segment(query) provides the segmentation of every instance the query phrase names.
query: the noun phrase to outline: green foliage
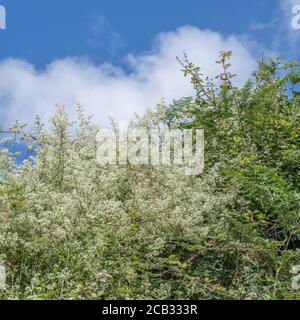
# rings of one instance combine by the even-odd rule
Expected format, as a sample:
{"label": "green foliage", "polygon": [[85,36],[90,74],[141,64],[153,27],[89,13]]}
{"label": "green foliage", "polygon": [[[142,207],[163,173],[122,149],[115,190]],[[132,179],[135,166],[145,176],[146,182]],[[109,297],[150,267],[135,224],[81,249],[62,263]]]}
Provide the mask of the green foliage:
{"label": "green foliage", "polygon": [[196,92],[196,98],[184,98],[167,107],[160,104],[156,111],[149,110],[142,119],[133,120],[133,126],[165,126],[171,128],[204,128],[206,140],[206,168],[203,176],[187,177],[177,167],[123,166],[100,166],[96,160],[98,128],[92,125],[79,107],[77,124],[69,122],[63,107],[59,107],[51,122],[51,128],[46,130],[37,118],[35,132],[27,133],[24,127],[17,123],[14,127],[14,144],[18,142],[15,137],[19,136],[31,147],[31,157],[20,165],[15,164],[16,152],[10,152],[3,142],[0,154],[0,257],[7,269],[7,289],[0,292],[0,298],[53,299],[300,299],[299,292],[292,289],[290,269],[300,263],[299,253],[288,250],[288,242],[293,234],[300,234],[299,213],[299,143],[299,106],[300,98],[297,88],[300,78],[297,62],[285,63],[278,60],[260,61],[258,70],[242,89],[233,85],[235,75],[230,72],[230,52],[223,52],[218,62],[222,70],[216,79],[204,79],[200,68],[187,60],[181,62],[185,75],[190,77]]}
{"label": "green foliage", "polygon": [[[278,238],[277,229],[280,229],[280,238],[288,239],[289,235],[298,230],[299,210],[299,142],[299,96],[295,86],[299,83],[299,64],[294,61],[287,63],[272,59],[259,61],[259,70],[254,73],[253,79],[248,81],[244,87],[240,89],[234,86],[233,79],[235,75],[230,72],[230,62],[231,52],[222,52],[218,63],[222,68],[222,73],[216,78],[220,81],[218,87],[214,86],[212,80],[204,80],[199,69],[187,60],[182,64],[186,75],[190,75],[197,94],[195,111],[188,126],[204,128],[206,133],[206,163],[208,168],[216,164],[220,166],[222,175],[228,180],[234,180],[239,186],[241,196],[249,202],[249,208],[254,216],[263,215],[270,222],[274,232],[268,233],[271,239]],[[177,120],[184,127],[189,115],[183,112],[181,122]]]}

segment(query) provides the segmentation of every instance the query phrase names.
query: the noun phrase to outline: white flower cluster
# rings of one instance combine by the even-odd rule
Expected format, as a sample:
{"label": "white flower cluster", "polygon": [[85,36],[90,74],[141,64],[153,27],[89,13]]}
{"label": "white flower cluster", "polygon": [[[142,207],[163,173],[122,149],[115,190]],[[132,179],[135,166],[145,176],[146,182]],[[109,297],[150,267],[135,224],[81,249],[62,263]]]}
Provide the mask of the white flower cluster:
{"label": "white flower cluster", "polygon": [[[212,172],[201,177],[189,177],[175,167],[125,166],[100,166],[96,158],[98,129],[90,124],[80,112],[79,129],[71,130],[64,110],[60,109],[52,121],[53,127],[52,132],[42,128],[35,134],[37,149],[34,158],[11,170],[1,170],[0,197],[0,252],[11,265],[7,268],[9,287],[21,282],[19,291],[31,297],[92,297],[96,296],[115,297],[104,293],[114,285],[123,288],[127,283],[133,285],[137,279],[143,278],[143,286],[151,289],[149,274],[169,263],[166,258],[183,246],[199,245],[207,240],[210,234],[217,234],[225,228],[226,208],[235,196],[231,193],[225,194],[216,192],[216,180]],[[122,297],[132,297],[128,289],[117,289],[122,293]],[[7,162],[7,154],[0,158]]]}

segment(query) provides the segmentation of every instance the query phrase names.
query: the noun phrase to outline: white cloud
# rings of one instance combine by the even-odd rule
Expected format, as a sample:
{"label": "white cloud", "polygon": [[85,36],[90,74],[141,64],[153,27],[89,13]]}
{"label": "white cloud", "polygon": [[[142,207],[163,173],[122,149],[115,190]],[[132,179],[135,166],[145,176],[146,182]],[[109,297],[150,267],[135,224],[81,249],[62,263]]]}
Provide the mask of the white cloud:
{"label": "white cloud", "polygon": [[250,31],[256,32],[257,31],[263,31],[267,29],[273,29],[277,22],[277,19],[273,19],[273,20],[266,22],[259,22],[255,21],[251,23],[250,27]]}
{"label": "white cloud", "polygon": [[0,115],[1,123],[7,124],[17,117],[24,121],[31,122],[35,114],[40,114],[45,121],[52,114],[55,108],[55,103],[64,103],[70,114],[74,114],[76,104],[81,102],[88,114],[94,114],[97,122],[101,124],[107,123],[109,114],[119,120],[127,120],[132,116],[133,112],[142,113],[146,107],[153,106],[162,98],[167,102],[171,102],[173,98],[193,95],[193,90],[188,80],[184,77],[176,60],[176,56],[186,52],[192,61],[202,66],[204,74],[212,77],[219,72],[219,66],[214,63],[220,51],[225,50],[230,50],[234,51],[233,62],[234,70],[238,75],[237,84],[243,84],[250,76],[256,65],[255,59],[241,38],[234,36],[224,37],[217,33],[207,30],[201,30],[195,27],[187,26],[180,28],[173,32],[161,33],[157,38],[150,52],[137,55],[129,55],[125,58],[131,69],[130,73],[110,64],[95,65],[83,59],[69,58],[55,61],[39,72],[34,66],[24,61],[11,59],[0,62]]}
{"label": "white cloud", "polygon": [[105,16],[102,11],[96,11],[91,14],[89,21],[91,32],[86,41],[90,49],[97,49],[105,52],[111,56],[113,56],[124,46],[124,42],[120,34],[114,30],[109,21]]}

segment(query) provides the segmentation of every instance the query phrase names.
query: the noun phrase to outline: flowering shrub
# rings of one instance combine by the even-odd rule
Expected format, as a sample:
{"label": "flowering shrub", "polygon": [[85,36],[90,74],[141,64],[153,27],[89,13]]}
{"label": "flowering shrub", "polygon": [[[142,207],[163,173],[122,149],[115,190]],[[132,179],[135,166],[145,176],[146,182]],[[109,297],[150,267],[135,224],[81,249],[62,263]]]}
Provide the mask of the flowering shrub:
{"label": "flowering shrub", "polygon": [[[200,176],[187,176],[175,166],[100,166],[96,158],[98,129],[78,108],[78,124],[70,123],[63,107],[59,107],[51,122],[50,130],[43,127],[37,118],[35,131],[29,134],[17,123],[14,129],[13,145],[18,143],[16,137],[20,136],[29,148],[29,156],[22,164],[18,164],[16,148],[8,148],[3,140],[0,155],[0,258],[6,270],[6,289],[0,291],[0,298],[5,299],[256,299],[297,298],[297,291],[292,289],[290,269],[293,264],[299,264],[299,256],[293,251],[286,250],[286,235],[298,231],[298,192],[293,172],[294,155],[279,167],[275,166],[276,153],[271,147],[261,153],[258,144],[261,138],[253,132],[251,152],[242,145],[247,140],[246,121],[241,123],[231,117],[242,117],[241,113],[230,110],[235,107],[234,98],[244,99],[249,103],[251,96],[250,89],[244,88],[244,97],[238,89],[231,87],[229,73],[221,75],[224,82],[221,93],[206,92],[206,98],[202,95],[203,84],[199,75],[192,65],[187,65],[186,73],[192,73],[198,96],[197,100],[185,99],[169,107],[159,106],[156,111],[148,111],[142,119],[134,119],[133,126],[163,125],[176,128],[201,127],[207,131],[207,164],[205,173]],[[210,101],[218,102],[213,108]]]}

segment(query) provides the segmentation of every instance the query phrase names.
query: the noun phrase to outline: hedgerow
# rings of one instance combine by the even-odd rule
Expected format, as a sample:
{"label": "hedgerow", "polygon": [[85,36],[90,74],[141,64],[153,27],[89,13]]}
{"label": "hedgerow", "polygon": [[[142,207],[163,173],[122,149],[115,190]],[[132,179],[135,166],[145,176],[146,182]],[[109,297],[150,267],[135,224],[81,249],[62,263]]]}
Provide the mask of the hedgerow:
{"label": "hedgerow", "polygon": [[7,141],[2,141],[0,157],[0,259],[5,266],[7,274],[6,289],[0,292],[1,299],[286,299],[299,298],[299,291],[292,289],[291,267],[300,263],[298,252],[290,249],[291,237],[300,233],[299,214],[299,108],[300,96],[296,89],[300,81],[299,66],[296,62],[286,63],[274,60],[260,62],[258,70],[242,89],[233,86],[229,60],[231,53],[221,53],[219,63],[223,70],[216,80],[204,78],[199,68],[187,60],[181,62],[186,76],[190,76],[196,91],[196,98],[184,98],[168,106],[161,105],[154,111],[148,110],[144,116],[133,121],[134,126],[165,126],[171,128],[201,128],[205,130],[205,172],[198,176],[187,176],[178,168],[171,166],[100,166],[96,159],[98,129],[79,107],[78,121],[71,124],[63,107],[59,107],[48,128],[37,118],[35,129],[28,132],[18,122],[12,129],[14,146],[18,143],[17,136],[28,146],[28,158],[20,164],[17,160],[16,148],[6,146]]}

